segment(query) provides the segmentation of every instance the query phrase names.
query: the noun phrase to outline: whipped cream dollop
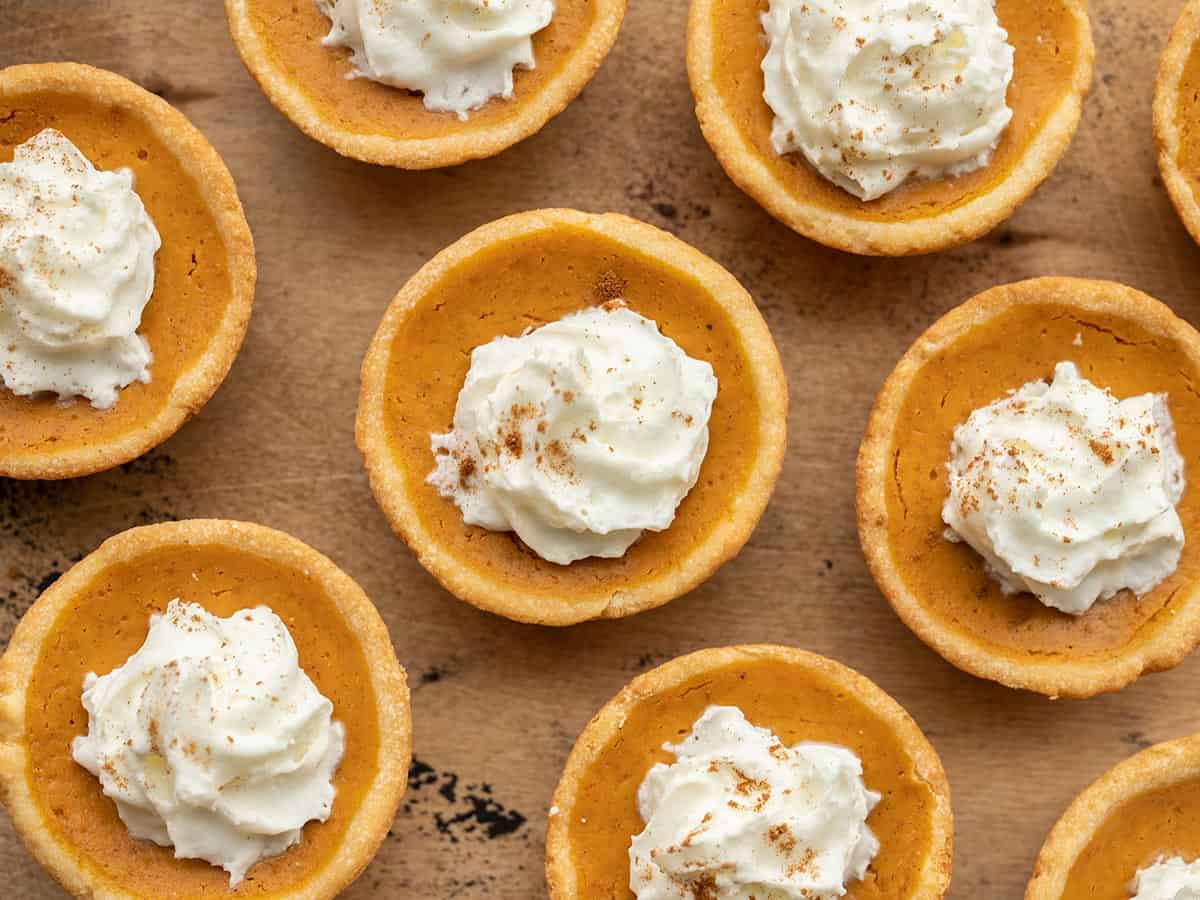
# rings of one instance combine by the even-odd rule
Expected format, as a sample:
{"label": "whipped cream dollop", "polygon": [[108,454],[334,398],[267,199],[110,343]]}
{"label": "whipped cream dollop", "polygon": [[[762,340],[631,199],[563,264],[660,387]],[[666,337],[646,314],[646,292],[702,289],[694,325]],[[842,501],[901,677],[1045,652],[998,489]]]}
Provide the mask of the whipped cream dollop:
{"label": "whipped cream dollop", "polygon": [[769,47],[762,63],[765,99],[775,116],[770,140],[779,155],[799,151],[826,178],[862,200],[875,200],[914,177],[938,178],[964,174],[986,166],[1013,114],[1005,98],[1013,74],[1014,50],[996,16],[993,0],[773,0],[761,19]]}
{"label": "whipped cream dollop", "polygon": [[1179,857],[1162,858],[1150,866],[1140,869],[1135,878],[1132,888],[1134,894],[1131,900],[1200,900],[1200,859],[1189,863]]}
{"label": "whipped cream dollop", "polygon": [[880,845],[865,821],[881,797],[863,785],[861,760],[846,747],[805,741],[788,748],[769,730],[751,725],[737,707],[711,706],[700,717],[680,744],[664,746],[677,760],[652,766],[638,790],[638,807],[646,828],[633,839],[630,851],[630,888],[639,900],[690,900],[701,897],[717,900],[832,900],[843,896],[849,883],[863,878]]}
{"label": "whipped cream dollop", "polygon": [[555,11],[554,0],[315,0],[319,11],[331,20],[331,29],[322,42],[326,46],[347,48],[351,51],[352,77],[362,77],[398,88],[422,92],[425,108],[438,112],[453,112],[462,120],[493,97],[512,98],[515,67],[535,69],[532,35],[549,25]]}
{"label": "whipped cream dollop", "polygon": [[1006,593],[1032,592],[1046,605],[1077,616],[1125,588],[1140,594],[1152,589],[1176,570],[1185,537],[1176,507],[1185,491],[1184,468],[1165,394],[1147,394],[1120,400],[1083,378],[1074,363],[1061,361],[1055,368],[1052,382],[1032,381],[999,401],[975,411],[954,432],[948,464],[948,493],[942,512],[949,540],[966,540],[984,559],[989,571]]}
{"label": "whipped cream dollop", "polygon": [[306,821],[328,819],[336,792],[330,780],[344,753],[344,726],[331,720],[332,706],[300,667],[296,647],[283,621],[263,605],[221,619],[194,604],[173,600],[163,614],[153,616],[145,643],[124,665],[101,677],[87,675],[82,700],[88,715],[88,733],[73,740],[73,758],[100,779],[104,794],[115,801],[119,815],[134,837],[173,847],[177,858],[201,858],[228,871],[234,888],[252,865],[299,842]]}
{"label": "whipped cream dollop", "polygon": [[51,391],[64,400],[80,395],[102,410],[116,404],[119,390],[136,381],[149,382],[152,357],[147,341],[136,333],[154,288],[154,257],[162,241],[135,188],[129,170],[100,171],[60,132],[47,129],[15,148],[12,162],[0,164],[0,377],[7,388],[21,397]]}
{"label": "whipped cream dollop", "polygon": [[458,398],[452,432],[431,436],[436,466],[428,481],[459,506],[466,523],[500,531],[512,531],[541,558],[563,565],[590,556],[621,557],[645,530],[663,531],[672,523],[677,507],[696,482],[708,445],[708,424],[718,385],[711,366],[688,356],[652,322],[613,300],[515,337],[501,337],[473,350],[468,376]]}

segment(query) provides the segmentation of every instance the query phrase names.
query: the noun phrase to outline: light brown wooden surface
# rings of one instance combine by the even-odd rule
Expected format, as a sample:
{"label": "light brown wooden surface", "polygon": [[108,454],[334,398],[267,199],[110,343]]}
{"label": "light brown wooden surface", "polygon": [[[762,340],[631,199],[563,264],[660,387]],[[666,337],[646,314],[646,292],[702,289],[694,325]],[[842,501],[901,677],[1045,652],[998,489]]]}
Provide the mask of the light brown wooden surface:
{"label": "light brown wooden surface", "polygon": [[[273,110],[241,67],[217,0],[0,0],[0,63],[75,59],[118,71],[163,95],[193,119],[225,157],[238,183],[258,247],[260,276],[256,310],[242,355],[214,401],[162,449],[122,470],[65,484],[0,484],[0,641],[45,584],[110,534],[140,523],[202,515],[257,520],[296,534],[340,563],[380,606],[415,689],[416,758],[425,765],[379,857],[346,897],[519,898],[543,896],[542,838],[548,801],[573,739],[596,709],[636,673],[675,655],[718,643],[783,641],[833,656],[872,677],[909,709],[940,751],[951,782],[957,822],[953,898],[1019,898],[1046,831],[1076,793],[1108,767],[1143,746],[1200,729],[1194,694],[1200,657],[1117,694],[1083,702],[1052,701],[978,681],[951,668],[908,633],[877,592],[858,551],[853,509],[854,456],[875,391],[908,343],[946,309],[994,283],[1045,273],[1119,279],[1159,297],[1194,322],[1200,321],[1200,254],[1176,219],[1157,177],[1149,127],[1156,60],[1182,0],[1092,0],[1097,49],[1096,81],[1077,140],[1056,174],[1010,223],[982,241],[939,257],[867,261],[822,249],[775,223],[725,178],[695,125],[683,62],[684,0],[633,0],[618,44],[591,87],[540,134],[495,159],[447,171],[407,174],[350,162],[306,138]],[[792,391],[791,446],[776,497],[746,551],[701,589],[655,613],[557,632],[519,625],[477,612],[445,594],[392,535],[370,495],[352,434],[359,362],[387,302],[423,261],[470,229],[503,214],[552,204],[624,212],[668,228],[724,263],[757,298],[780,345]],[[61,896],[0,817],[1,896],[21,900]]]}

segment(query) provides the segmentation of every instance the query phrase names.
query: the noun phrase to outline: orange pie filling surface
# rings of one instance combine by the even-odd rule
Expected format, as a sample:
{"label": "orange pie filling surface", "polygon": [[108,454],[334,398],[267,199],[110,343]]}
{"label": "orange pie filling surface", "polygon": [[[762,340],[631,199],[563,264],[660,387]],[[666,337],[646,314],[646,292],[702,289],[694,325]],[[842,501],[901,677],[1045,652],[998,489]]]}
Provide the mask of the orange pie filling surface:
{"label": "orange pie filling surface", "polygon": [[1144,793],[1128,800],[1113,810],[1074,863],[1061,896],[1062,900],[1129,900],[1132,894],[1131,885],[1138,871],[1153,864],[1161,857],[1179,857],[1190,862],[1200,857],[1200,778]]}
{"label": "orange pie filling surface", "polygon": [[1085,378],[1121,398],[1152,392],[1166,393],[1183,459],[1200,459],[1200,374],[1183,347],[1126,319],[1049,304],[1016,306],[971,329],[938,356],[926,362],[910,384],[898,416],[891,453],[892,476],[885,485],[891,555],[909,591],[946,627],[965,634],[994,653],[1012,657],[1104,658],[1138,646],[1170,622],[1170,608],[1178,591],[1200,579],[1200,492],[1189,486],[1177,508],[1187,537],[1178,569],[1155,589],[1138,598],[1126,590],[1076,618],[1046,607],[1030,593],[1006,596],[986,572],[981,557],[966,544],[945,541],[941,509],[947,493],[946,463],[954,429],[973,412],[1031,381],[1050,378],[1058,361],[1074,361]]}
{"label": "orange pie filling surface", "polygon": [[98,100],[66,92],[50,91],[0,97],[0,162],[11,162],[14,148],[48,127],[58,129],[99,169],[129,168],[135,176],[134,187],[163,239],[156,257],[154,290],[137,331],[148,340],[153,357],[150,384],[134,383],[120,391],[116,406],[102,413],[80,398],[64,407],[53,394],[23,399],[0,386],[0,458],[13,459],[104,444],[119,439],[154,418],[164,408],[177,380],[207,351],[222,322],[231,297],[227,250],[209,206],[194,180],[141,114],[120,105],[102,105]]}
{"label": "orange pie filling surface", "polygon": [[910,182],[867,204],[825,179],[798,153],[778,156],[770,141],[773,113],[763,98],[764,80],[761,65],[765,51],[760,15],[768,9],[769,0],[713,0],[709,28],[716,42],[712,72],[713,84],[746,145],[767,165],[775,180],[791,195],[840,215],[873,222],[913,221],[941,215],[997,188],[1012,172],[1072,87],[1073,73],[1081,52],[1076,20],[1061,0],[996,0],[997,15],[1015,49],[1014,75],[1007,98],[1014,115],[987,167],[961,177]]}
{"label": "orange pie filling surface", "polygon": [[[129,562],[109,566],[73,598],[55,623],[36,664],[28,686],[25,726],[28,754],[27,775],[33,797],[54,837],[98,877],[135,895],[204,897],[266,896],[301,887],[338,854],[350,823],[377,774],[380,738],[369,669],[361,645],[319,582],[302,572],[264,558],[214,545],[156,548]],[[85,674],[103,675],[124,664],[146,639],[150,616],[176,597],[198,604],[219,617],[262,604],[271,608],[287,626],[299,651],[300,664],[322,694],[333,702],[333,716],[346,730],[345,754],[333,780],[336,794],[330,819],[305,825],[301,842],[279,856],[258,862],[232,892],[227,872],[198,859],[175,860],[172,849],[132,838],[118,816],[114,802],[103,795],[98,780],[71,758],[71,739],[87,732],[88,716],[80,701]]]}
{"label": "orange pie filling surface", "polygon": [[931,848],[935,798],[927,783],[918,776],[906,748],[891,728],[841,686],[816,671],[766,660],[701,672],[667,692],[642,700],[629,714],[615,739],[599,750],[581,780],[574,806],[559,813],[567,818],[569,850],[579,897],[634,898],[629,888],[629,843],[644,827],[637,806],[637,789],[654,763],[674,761],[661,745],[682,740],[708,705],[738,706],[752,724],[772,730],[786,746],[806,740],[839,744],[862,758],[864,785],[883,797],[866,822],[882,844],[863,881],[849,884],[847,896],[855,900],[903,900],[913,895]]}
{"label": "orange pie filling surface", "polygon": [[468,121],[461,121],[452,113],[429,112],[418,93],[402,90],[364,78],[346,78],[351,69],[349,51],[322,46],[321,41],[330,31],[330,21],[317,8],[314,0],[244,0],[249,20],[273,68],[286,75],[292,86],[301,91],[322,118],[342,130],[361,135],[401,135],[407,139],[429,139],[470,132],[503,124],[518,117],[524,102],[561,73],[592,28],[596,18],[596,0],[559,0],[551,23],[533,36],[535,69],[515,68],[513,100],[495,98],[469,115]]}
{"label": "orange pie filling surface", "polygon": [[1176,162],[1194,193],[1200,186],[1200,40],[1192,46],[1178,86],[1175,122],[1179,137]]}
{"label": "orange pie filling surface", "polygon": [[[564,596],[590,600],[651,581],[660,571],[674,566],[730,515],[758,455],[760,414],[745,348],[725,310],[688,274],[592,231],[570,226],[561,226],[488,246],[441,277],[424,295],[399,328],[389,354],[384,417],[387,439],[397,467],[405,473],[407,491],[421,525],[433,542],[462,564],[531,595],[562,601]],[[538,558],[508,534],[466,525],[458,508],[425,481],[435,464],[429,436],[450,430],[457,400],[469,368],[471,350],[502,335],[512,336],[619,295],[632,310],[653,321],[690,356],[711,363],[720,386],[709,423],[709,446],[697,483],[680,504],[673,524],[663,532],[646,532],[620,559],[582,559],[565,567]]]}

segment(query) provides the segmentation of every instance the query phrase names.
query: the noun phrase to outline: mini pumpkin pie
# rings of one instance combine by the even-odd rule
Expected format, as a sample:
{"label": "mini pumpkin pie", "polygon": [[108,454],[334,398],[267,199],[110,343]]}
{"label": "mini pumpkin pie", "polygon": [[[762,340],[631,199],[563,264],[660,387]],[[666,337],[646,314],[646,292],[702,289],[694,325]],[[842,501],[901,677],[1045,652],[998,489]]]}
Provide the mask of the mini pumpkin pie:
{"label": "mini pumpkin pie", "polygon": [[0,71],[0,339],[7,352],[0,356],[0,476],[50,479],[87,475],[127,462],[166,440],[206,403],[220,385],[237,355],[251,313],[256,273],[254,247],[231,176],[214,149],[183,115],[159,98],[115,74],[75,63],[13,66]]}
{"label": "mini pumpkin pie", "polygon": [[499,4],[471,0],[225,0],[232,37],[246,66],[271,102],[305,133],[349,158],[410,169],[435,168],[493,156],[537,132],[575,98],[594,75],[614,43],[625,12],[625,0],[520,0]]}
{"label": "mini pumpkin pie", "polygon": [[687,35],[688,70],[701,129],[728,175],[777,219],[805,236],[840,250],[873,255],[902,255],[931,252],[974,240],[1004,220],[1050,175],[1074,135],[1092,74],[1093,44],[1084,0],[941,0],[918,9],[896,6],[882,16],[869,0],[805,3],[800,0],[692,0]]}
{"label": "mini pumpkin pie", "polygon": [[916,341],[886,381],[872,412],[858,459],[858,526],[864,553],[879,587],[905,623],[952,664],[979,676],[1053,696],[1085,697],[1123,687],[1144,673],[1173,667],[1199,642],[1200,496],[1186,487],[1187,464],[1200,450],[1200,335],[1158,301],[1120,284],[1050,277],[995,288],[951,311]]}
{"label": "mini pumpkin pie", "polygon": [[79,897],[143,898],[252,896],[332,898],[362,872],[388,831],[406,783],[411,741],[408,689],[385,625],[361,589],[329,560],[290,536],[253,524],[198,519],[134,529],[108,540],[47,590],[21,620],[0,665],[0,779],[5,807],[30,851],[69,892]]}
{"label": "mini pumpkin pie", "polygon": [[1025,900],[1185,900],[1200,888],[1200,748],[1200,737],[1195,736],[1155,745],[1121,762],[1078,796],[1052,830],[1040,852]]}
{"label": "mini pumpkin pie", "polygon": [[599,617],[621,617],[660,605],[695,587],[742,548],[765,508],[781,467],[786,440],[787,389],[778,355],[765,322],[747,292],[722,267],[672,236],[624,216],[547,209],[508,217],[479,228],[436,256],[405,285],[390,306],[364,360],[356,433],[376,498],[392,526],[450,592],[479,607],[521,621],[561,626]]}
{"label": "mini pumpkin pie", "polygon": [[953,825],[948,785],[937,753],[907,713],[872,681],[832,660],[792,648],[762,645],[703,650],[674,660],[633,680],[591,720],[574,746],[554,796],[548,824],[546,867],[550,899],[657,897],[719,898],[753,896],[824,900],[845,896],[859,900],[943,897],[950,881]]}
{"label": "mini pumpkin pie", "polygon": [[1200,3],[1192,1],[1187,4],[1173,29],[1158,72],[1154,103],[1154,128],[1158,151],[1159,168],[1171,199],[1183,222],[1195,240],[1200,241],[1200,206],[1195,193],[1200,180],[1200,109],[1197,105],[1197,98],[1200,94]]}

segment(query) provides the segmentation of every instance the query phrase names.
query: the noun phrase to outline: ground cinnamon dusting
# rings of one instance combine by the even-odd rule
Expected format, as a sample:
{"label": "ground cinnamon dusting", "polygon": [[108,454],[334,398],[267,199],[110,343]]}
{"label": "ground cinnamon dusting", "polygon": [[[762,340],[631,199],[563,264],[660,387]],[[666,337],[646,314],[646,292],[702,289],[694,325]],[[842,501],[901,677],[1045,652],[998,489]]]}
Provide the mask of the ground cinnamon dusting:
{"label": "ground cinnamon dusting", "polygon": [[1090,439],[1088,443],[1091,450],[1098,457],[1107,465],[1111,465],[1114,461],[1114,456],[1111,448],[1107,445],[1094,439]]}
{"label": "ground cinnamon dusting", "polygon": [[128,790],[129,785],[127,780],[119,772],[113,764],[111,760],[106,760],[103,764],[101,768],[121,790]]}
{"label": "ground cinnamon dusting", "polygon": [[500,434],[502,448],[515,458],[521,458],[524,449],[521,431],[523,422],[544,414],[544,409],[540,405],[532,403],[525,404],[515,404],[508,409],[501,424]]}
{"label": "ground cinnamon dusting", "polygon": [[768,781],[752,778],[737,767],[733,767],[733,771],[738,779],[735,789],[738,794],[748,797],[757,795],[754,807],[755,812],[761,811],[769,800],[771,795],[771,789]]}
{"label": "ground cinnamon dusting", "polygon": [[573,478],[574,472],[570,454],[561,441],[555,440],[545,446],[544,459],[551,471],[566,478]]}
{"label": "ground cinnamon dusting", "polygon": [[696,838],[706,830],[708,824],[712,818],[711,813],[706,813],[700,824],[690,831],[680,844],[680,848],[688,848],[692,846]]}
{"label": "ground cinnamon dusting", "polygon": [[600,274],[593,286],[593,292],[597,303],[604,304],[619,300],[623,295],[626,285],[626,281],[613,271],[609,270]]}
{"label": "ground cinnamon dusting", "polygon": [[806,848],[801,859],[788,868],[786,873],[789,878],[794,878],[798,875],[812,872],[815,860],[815,854],[812,848]]}
{"label": "ground cinnamon dusting", "polygon": [[477,465],[473,457],[468,456],[462,459],[459,463],[459,479],[461,487],[466,488],[468,480],[475,473]]}
{"label": "ground cinnamon dusting", "polygon": [[795,837],[791,834],[790,827],[785,823],[781,823],[770,828],[768,832],[768,838],[772,843],[776,845],[783,854],[789,854],[795,847],[797,842]]}

